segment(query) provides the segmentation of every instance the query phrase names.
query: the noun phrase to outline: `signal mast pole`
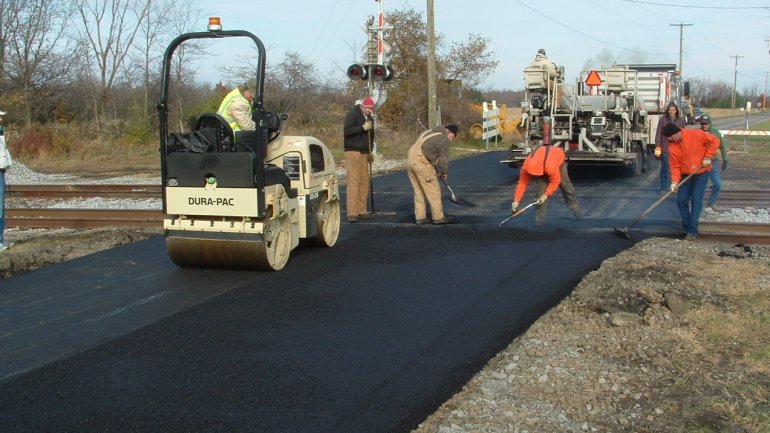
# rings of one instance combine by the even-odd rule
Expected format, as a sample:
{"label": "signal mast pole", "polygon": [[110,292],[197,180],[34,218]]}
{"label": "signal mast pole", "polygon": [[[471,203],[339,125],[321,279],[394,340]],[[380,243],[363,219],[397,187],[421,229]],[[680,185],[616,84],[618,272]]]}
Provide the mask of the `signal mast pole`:
{"label": "signal mast pole", "polygon": [[682,66],[683,58],[683,28],[686,26],[692,26],[691,22],[686,24],[681,22],[678,24],[670,24],[670,26],[676,26],[680,27],[680,33],[679,56],[679,73],[680,77],[683,77],[683,64]]}
{"label": "signal mast pole", "polygon": [[434,13],[433,0],[427,0],[427,30],[428,36],[427,70],[428,92],[428,129],[432,129],[438,125],[437,114],[436,87],[435,46]]}

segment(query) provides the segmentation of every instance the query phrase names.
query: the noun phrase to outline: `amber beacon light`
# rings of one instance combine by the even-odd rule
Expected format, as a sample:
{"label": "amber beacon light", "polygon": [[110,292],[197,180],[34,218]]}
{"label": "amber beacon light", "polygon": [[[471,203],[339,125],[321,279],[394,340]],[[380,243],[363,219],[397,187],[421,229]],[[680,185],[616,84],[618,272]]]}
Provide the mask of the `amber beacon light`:
{"label": "amber beacon light", "polygon": [[221,31],[222,29],[221,21],[220,17],[209,17],[208,26],[208,30],[211,31]]}

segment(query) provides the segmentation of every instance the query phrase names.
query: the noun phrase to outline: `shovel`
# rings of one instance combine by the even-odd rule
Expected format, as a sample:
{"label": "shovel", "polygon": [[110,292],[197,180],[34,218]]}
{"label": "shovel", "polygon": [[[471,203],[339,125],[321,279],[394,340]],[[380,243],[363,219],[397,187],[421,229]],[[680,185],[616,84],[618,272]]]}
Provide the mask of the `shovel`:
{"label": "shovel", "polygon": [[[650,206],[645,210],[633,221],[629,225],[622,229],[614,228],[615,233],[629,240],[633,240],[633,239],[628,232],[628,230],[642,219],[651,211],[659,205],[674,192],[670,190],[664,194]],[[687,176],[677,184],[677,189],[680,187],[695,174],[696,174],[697,170],[694,171]]]}
{"label": "shovel", "polygon": [[439,177],[450,192],[450,198],[449,196],[450,201],[460,206],[469,207],[476,207],[476,205],[461,198],[457,197],[450,186],[443,178]]}
{"label": "shovel", "polygon": [[499,226],[503,227],[502,226],[512,219],[520,215],[528,209],[539,203],[536,201],[534,201],[523,208],[518,210],[510,216],[504,220],[500,222]]}

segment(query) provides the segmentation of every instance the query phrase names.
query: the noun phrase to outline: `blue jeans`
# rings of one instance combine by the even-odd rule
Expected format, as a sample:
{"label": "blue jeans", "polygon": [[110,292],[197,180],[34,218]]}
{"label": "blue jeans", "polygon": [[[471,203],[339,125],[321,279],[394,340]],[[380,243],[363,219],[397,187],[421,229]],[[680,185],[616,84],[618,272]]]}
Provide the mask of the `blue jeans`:
{"label": "blue jeans", "polygon": [[660,189],[666,191],[670,188],[671,180],[669,168],[669,156],[667,152],[662,152],[661,157],[660,185]]}
{"label": "blue jeans", "polygon": [[679,187],[677,197],[677,205],[679,209],[684,231],[688,235],[698,236],[699,219],[703,209],[703,201],[709,178],[708,172],[695,175]]}
{"label": "blue jeans", "polygon": [[5,171],[1,171],[0,174],[0,243],[3,243],[4,241],[5,215]]}
{"label": "blue jeans", "polygon": [[719,160],[712,160],[712,169],[708,172],[712,185],[712,190],[709,198],[707,202],[707,206],[711,207],[716,203],[722,187],[722,182],[720,170],[720,165]]}

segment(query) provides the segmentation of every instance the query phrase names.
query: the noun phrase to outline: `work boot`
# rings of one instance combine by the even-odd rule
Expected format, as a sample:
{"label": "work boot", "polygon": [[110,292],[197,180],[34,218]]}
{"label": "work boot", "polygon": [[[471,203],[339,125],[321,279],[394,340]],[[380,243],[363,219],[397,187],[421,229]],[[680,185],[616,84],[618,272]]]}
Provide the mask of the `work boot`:
{"label": "work boot", "polygon": [[437,220],[433,220],[433,224],[436,225],[442,225],[449,224],[453,222],[453,218],[450,216],[447,215],[442,218]]}
{"label": "work boot", "polygon": [[576,219],[580,219],[582,216],[582,210],[577,206],[576,206],[572,208],[572,210],[573,214]]}
{"label": "work boot", "polygon": [[0,242],[0,251],[4,251],[8,249],[9,248],[11,244],[10,243],[6,243]]}
{"label": "work boot", "polygon": [[349,223],[354,223],[358,221],[358,216],[356,215],[348,215],[347,219]]}
{"label": "work boot", "polygon": [[417,219],[416,222],[417,225],[424,225],[429,223],[431,221],[427,218],[419,218],[421,219]]}
{"label": "work boot", "polygon": [[688,241],[692,242],[696,240],[697,236],[698,235],[692,234],[688,234],[685,236],[685,240]]}
{"label": "work boot", "polygon": [[358,216],[356,217],[361,220],[368,220],[372,217],[372,213],[367,212],[356,215]]}

